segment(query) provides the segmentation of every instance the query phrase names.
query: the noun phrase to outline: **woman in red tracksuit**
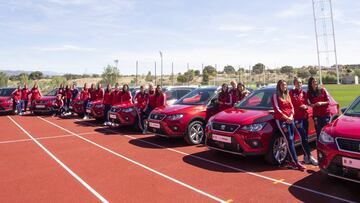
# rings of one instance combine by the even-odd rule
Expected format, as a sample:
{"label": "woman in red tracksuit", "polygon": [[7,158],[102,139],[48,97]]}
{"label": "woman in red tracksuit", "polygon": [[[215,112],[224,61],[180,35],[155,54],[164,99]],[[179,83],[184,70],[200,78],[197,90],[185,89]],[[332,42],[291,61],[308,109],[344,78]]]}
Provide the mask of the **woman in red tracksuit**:
{"label": "woman in red tracksuit", "polygon": [[66,85],[65,92],[65,104],[64,104],[66,107],[66,111],[69,111],[69,108],[73,95],[72,96],[72,91],[69,85]]}
{"label": "woman in red tracksuit", "polygon": [[149,116],[151,112],[156,106],[156,100],[155,91],[153,85],[154,84],[149,84],[148,91],[148,101],[149,99],[146,111],[146,116]]}
{"label": "woman in red tracksuit", "polygon": [[13,111],[17,113],[18,115],[22,115],[21,104],[21,95],[22,89],[21,91],[21,86],[19,85],[17,89],[13,92],[12,91],[13,107]]}
{"label": "woman in red tracksuit", "polygon": [[22,102],[21,100],[22,105],[23,113],[26,112],[28,104],[29,97],[30,91],[25,83],[21,93],[21,98]]}
{"label": "woman in red tracksuit", "polygon": [[218,101],[219,107],[218,107],[220,111],[226,110],[232,106],[232,97],[228,89],[228,86],[225,82],[222,86],[221,90],[218,96]]}
{"label": "woman in red tracksuit", "polygon": [[232,107],[236,102],[236,95],[237,89],[236,82],[234,81],[232,81],[230,82],[231,88],[229,91],[230,94],[232,99]]}
{"label": "woman in red tracksuit", "polygon": [[159,107],[166,106],[166,97],[165,92],[164,94],[160,85],[157,85],[155,92],[155,108]]}
{"label": "woman in red tracksuit", "polygon": [[[283,80],[279,80],[277,84],[276,91],[272,98],[272,104],[274,111],[274,115],[275,121],[283,137],[285,138],[291,160],[289,163],[289,166],[303,171],[305,168],[298,160],[295,148],[294,141],[294,133],[295,129],[294,118],[294,109],[288,91],[286,82]],[[278,158],[279,165],[283,160]],[[284,156],[280,158],[285,158]]]}
{"label": "woman in red tracksuit", "polygon": [[129,86],[126,84],[124,84],[122,90],[121,99],[121,103],[133,103],[132,101],[132,97],[131,93],[129,89]]}
{"label": "woman in red tracksuit", "polygon": [[301,79],[297,78],[295,78],[293,82],[295,88],[290,90],[289,93],[294,109],[294,118],[295,126],[301,138],[302,147],[304,151],[304,160],[305,164],[311,164],[316,166],[318,163],[316,159],[311,155],[310,148],[308,141],[308,128],[309,124],[308,119],[308,101],[306,93],[302,89],[302,83]]}
{"label": "woman in red tracksuit", "polygon": [[57,91],[57,95],[60,94],[64,100],[65,102],[65,98],[66,94],[65,96],[66,92],[65,94],[64,84],[60,84],[60,86],[58,90]]}
{"label": "woman in red tracksuit", "polygon": [[109,122],[108,113],[110,110],[111,109],[112,97],[113,96],[112,93],[111,85],[109,84],[108,84],[106,89],[104,93],[103,103],[104,107],[104,125],[108,125],[110,124]]}
{"label": "woman in red tracksuit", "polygon": [[233,103],[236,103],[241,101],[251,93],[247,90],[246,89],[245,85],[242,83],[238,83],[237,86],[235,93],[235,96],[233,98]]}
{"label": "woman in red tracksuit", "polygon": [[119,84],[117,82],[115,85],[115,89],[112,91],[111,96],[112,99],[111,104],[113,106],[118,104],[122,101],[121,100],[122,93],[119,88]]}
{"label": "woman in red tracksuit", "polygon": [[53,103],[54,115],[58,115],[59,116],[63,114],[64,112],[64,106],[63,95],[61,94],[57,94],[57,97],[54,103]]}
{"label": "woman in red tracksuit", "polygon": [[84,85],[84,87],[80,94],[80,100],[83,101],[84,117],[83,119],[85,120],[88,119],[88,116],[86,112],[86,108],[90,100],[90,93],[86,82]]}
{"label": "woman in red tracksuit", "polygon": [[145,92],[143,84],[142,86],[141,84],[139,92],[135,95],[134,100],[134,106],[136,107],[139,119],[139,124],[140,128],[144,131],[142,132],[145,133],[144,119],[146,119],[145,116],[145,112],[148,104],[149,98],[147,94]]}
{"label": "woman in red tracksuit", "polygon": [[100,83],[98,83],[96,91],[96,99],[94,100],[103,100],[104,96],[104,91],[102,87],[102,84]]}
{"label": "woman in red tracksuit", "polygon": [[36,82],[30,92],[31,96],[30,99],[31,103],[31,107],[35,101],[36,100],[41,98],[42,96],[42,95],[38,86]]}
{"label": "woman in red tracksuit", "polygon": [[96,100],[96,92],[95,85],[96,84],[92,83],[90,88],[89,91],[90,97],[89,101],[93,101]]}
{"label": "woman in red tracksuit", "polygon": [[313,107],[313,119],[314,119],[317,136],[317,138],[319,138],[322,128],[330,122],[329,98],[327,93],[325,89],[318,86],[318,84],[315,78],[311,77],[310,77],[308,81],[308,86],[307,97],[309,101],[311,107]]}

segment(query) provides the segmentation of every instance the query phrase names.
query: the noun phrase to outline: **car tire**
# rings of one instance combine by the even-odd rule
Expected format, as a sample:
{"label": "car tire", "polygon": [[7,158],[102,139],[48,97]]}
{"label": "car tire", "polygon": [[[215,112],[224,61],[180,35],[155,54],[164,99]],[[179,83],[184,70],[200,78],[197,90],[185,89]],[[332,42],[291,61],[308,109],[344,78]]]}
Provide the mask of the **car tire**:
{"label": "car tire", "polygon": [[186,134],[184,139],[188,144],[193,145],[201,144],[203,141],[205,137],[205,130],[203,122],[199,121],[192,121],[188,126]]}
{"label": "car tire", "polygon": [[276,134],[278,135],[273,136],[270,143],[268,152],[267,153],[265,156],[265,159],[269,164],[274,165],[283,165],[286,160],[289,153],[288,150],[286,138],[283,137],[283,136]]}

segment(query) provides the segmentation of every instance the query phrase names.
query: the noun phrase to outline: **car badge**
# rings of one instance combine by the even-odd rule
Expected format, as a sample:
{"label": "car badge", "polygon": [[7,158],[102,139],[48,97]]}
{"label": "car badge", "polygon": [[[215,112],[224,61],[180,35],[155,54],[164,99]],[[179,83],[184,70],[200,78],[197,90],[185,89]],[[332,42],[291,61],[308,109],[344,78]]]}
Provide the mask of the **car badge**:
{"label": "car badge", "polygon": [[221,125],[221,130],[225,130],[226,126],[225,125]]}

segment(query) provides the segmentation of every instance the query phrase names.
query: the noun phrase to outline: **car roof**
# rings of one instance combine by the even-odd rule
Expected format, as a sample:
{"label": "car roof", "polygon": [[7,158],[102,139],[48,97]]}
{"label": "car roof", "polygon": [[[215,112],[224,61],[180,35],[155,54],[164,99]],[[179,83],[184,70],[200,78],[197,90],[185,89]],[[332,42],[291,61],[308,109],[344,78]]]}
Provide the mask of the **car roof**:
{"label": "car roof", "polygon": [[[270,85],[268,86],[267,86],[257,89],[258,90],[263,90],[274,91],[276,90],[276,86]],[[307,85],[303,85],[302,88],[305,92],[306,91],[308,90],[308,86]],[[287,86],[289,90],[294,89],[294,85],[289,85]]]}

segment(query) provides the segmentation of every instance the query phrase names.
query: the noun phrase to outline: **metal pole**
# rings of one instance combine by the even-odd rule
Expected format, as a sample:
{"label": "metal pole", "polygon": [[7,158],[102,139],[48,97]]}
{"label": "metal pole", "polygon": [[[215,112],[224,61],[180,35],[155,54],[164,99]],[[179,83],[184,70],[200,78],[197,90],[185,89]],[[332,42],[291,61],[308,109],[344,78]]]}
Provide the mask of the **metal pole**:
{"label": "metal pole", "polygon": [[155,85],[157,85],[157,74],[156,61],[155,62]]}
{"label": "metal pole", "polygon": [[335,61],[337,76],[337,84],[340,84],[339,75],[338,63],[337,58],[336,44],[335,35],[335,30],[334,32],[335,28],[334,29],[333,15],[332,2],[333,1],[329,0],[331,13],[331,18],[333,35],[334,51],[335,57]]}
{"label": "metal pole", "polygon": [[216,74],[214,80],[214,84],[216,87],[218,77],[217,66],[217,64],[215,64],[215,68],[216,72],[215,71]]}
{"label": "metal pole", "polygon": [[190,72],[189,74],[189,63],[187,63],[187,70],[188,74],[187,79],[188,87],[190,82],[189,79],[190,79],[189,76]]}
{"label": "metal pole", "polygon": [[172,86],[174,86],[174,64],[172,61]]}
{"label": "metal pole", "polygon": [[320,83],[322,86],[322,74],[320,62],[320,54],[319,49],[318,34],[316,23],[318,22],[316,22],[315,7],[315,2],[316,1],[312,0],[313,12],[314,23],[315,31],[316,44],[317,48],[317,53],[318,65],[319,69]]}
{"label": "metal pole", "polygon": [[136,87],[138,84],[138,61],[136,61],[136,72],[135,85]]}
{"label": "metal pole", "polygon": [[161,74],[160,81],[161,79],[160,84],[162,88],[163,82],[163,54],[160,50],[161,64]]}
{"label": "metal pole", "polygon": [[202,70],[201,75],[203,72],[204,68],[204,64],[202,62]]}

